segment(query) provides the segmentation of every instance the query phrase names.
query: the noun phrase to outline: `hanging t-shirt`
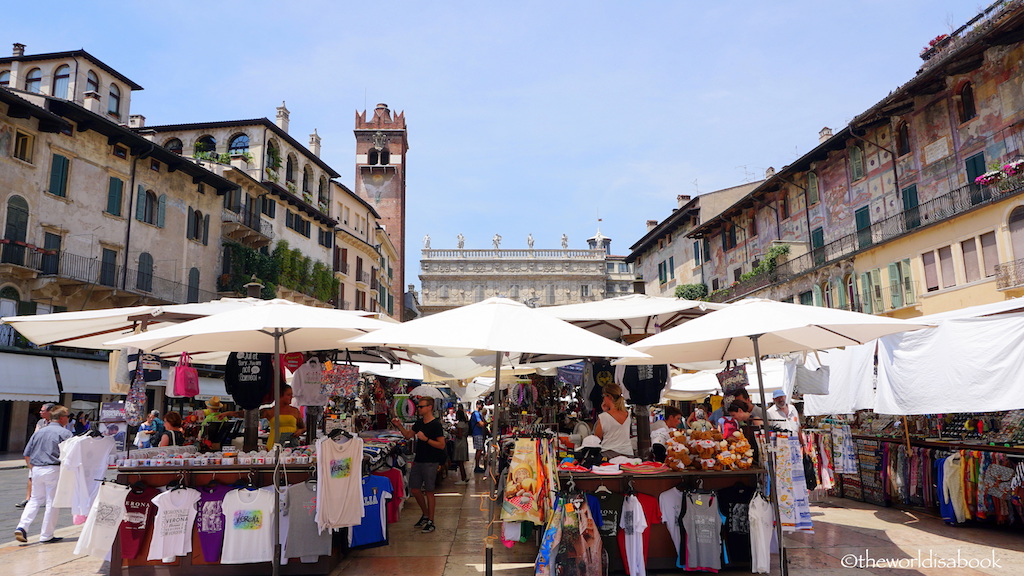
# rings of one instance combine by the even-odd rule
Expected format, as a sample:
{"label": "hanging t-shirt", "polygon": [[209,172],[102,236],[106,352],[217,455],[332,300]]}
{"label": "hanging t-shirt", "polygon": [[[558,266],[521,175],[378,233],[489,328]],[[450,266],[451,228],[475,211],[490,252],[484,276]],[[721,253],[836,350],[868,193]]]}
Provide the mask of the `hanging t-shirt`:
{"label": "hanging t-shirt", "polygon": [[591,493],[598,500],[601,517],[599,523],[595,517],[595,521],[598,525],[602,536],[614,538],[618,530],[620,516],[624,499],[624,495],[620,493],[600,491]]}
{"label": "hanging t-shirt", "polygon": [[686,535],[684,566],[685,570],[704,570],[717,571],[721,569],[722,552],[721,531],[722,521],[717,494],[711,493],[688,493],[685,499],[686,510],[683,516],[682,525]]}
{"label": "hanging t-shirt", "polygon": [[387,503],[387,521],[389,524],[399,522],[403,502],[405,494],[402,471],[396,468],[392,468],[385,471],[377,471],[372,474],[387,478],[390,480],[391,487],[390,491],[393,496]]}
{"label": "hanging t-shirt", "polygon": [[593,380],[586,385],[589,392],[588,398],[595,411],[599,410],[603,399],[604,387],[615,382],[615,369],[610,362],[604,361],[594,361],[592,365],[589,378]]}
{"label": "hanging t-shirt", "polygon": [[321,531],[330,529],[354,526],[361,522],[364,512],[360,476],[363,452],[363,442],[361,438],[355,437],[341,445],[329,438],[321,438],[317,443],[317,476],[319,480],[316,514],[316,520]]}
{"label": "hanging t-shirt", "polygon": [[147,559],[173,562],[176,556],[188,555],[192,549],[192,533],[194,521],[197,514],[196,505],[200,498],[200,492],[190,488],[182,488],[161,493],[153,498],[153,504],[158,508],[153,523],[153,532]]}
{"label": "hanging t-shirt", "polygon": [[730,563],[750,561],[750,554],[751,544],[750,537],[749,506],[755,491],[752,487],[739,483],[718,491],[719,507],[725,518],[725,535],[726,546],[729,551]]}
{"label": "hanging t-shirt", "polygon": [[750,550],[751,556],[751,572],[756,573],[770,573],[770,551],[774,520],[774,511],[770,502],[762,496],[758,495],[753,497],[749,504],[748,516],[750,532],[751,546]]}
{"label": "hanging t-shirt", "polygon": [[677,557],[679,556],[681,535],[679,522],[682,508],[683,496],[681,491],[674,487],[660,494],[658,498],[662,521],[665,523],[675,548]]}
{"label": "hanging t-shirt", "polygon": [[75,548],[74,554],[86,554],[99,558],[106,558],[110,553],[113,542],[125,513],[125,499],[130,490],[127,486],[104,482],[99,488],[91,509]]}
{"label": "hanging t-shirt", "polygon": [[272,562],[274,549],[272,513],[274,509],[274,494],[264,490],[237,489],[226,494],[222,503],[222,510],[225,520],[221,564],[235,564],[265,562]]}
{"label": "hanging t-shirt", "polygon": [[349,531],[349,545],[353,548],[370,548],[388,545],[386,525],[386,501],[392,499],[391,482],[387,478],[371,475],[362,479],[362,495],[365,512],[362,522]]}
{"label": "hanging t-shirt", "polygon": [[284,552],[285,558],[298,558],[303,562],[316,562],[319,556],[330,555],[332,551],[332,532],[326,531],[320,532],[315,519],[317,494],[313,484],[302,482],[288,486],[286,498],[286,511],[289,527]]}
{"label": "hanging t-shirt", "polygon": [[119,529],[122,557],[126,559],[134,559],[138,556],[143,542],[156,514],[156,507],[152,501],[159,492],[155,487],[145,486],[131,489],[125,499],[125,506],[126,510],[124,518]]}
{"label": "hanging t-shirt", "polygon": [[246,410],[253,410],[259,407],[267,393],[272,390],[273,376],[273,354],[263,353],[233,352],[229,355],[225,368],[225,390],[230,394],[237,405]]}
{"label": "hanging t-shirt", "polygon": [[660,403],[661,393],[669,379],[668,365],[622,365],[621,384],[628,393],[628,404],[649,405]]}
{"label": "hanging t-shirt", "polygon": [[[74,472],[74,490],[71,502],[72,515],[84,515],[88,514],[103,478],[106,474],[109,455],[115,448],[116,442],[113,436],[98,437],[86,436],[69,454],[67,465],[69,471]],[[61,471],[63,476],[65,470],[63,460]]]}
{"label": "hanging t-shirt", "polygon": [[624,501],[619,523],[621,530],[618,534],[619,544],[626,573],[633,576],[646,576],[645,560],[647,555],[646,545],[648,540],[644,536],[648,526],[644,509],[637,495],[627,495]]}
{"label": "hanging t-shirt", "polygon": [[209,562],[220,562],[224,533],[224,516],[222,512],[222,505],[224,497],[235,488],[229,485],[218,483],[197,488],[200,494],[196,527],[203,559]]}
{"label": "hanging t-shirt", "polygon": [[293,375],[291,384],[296,404],[300,406],[325,406],[328,402],[328,396],[324,394],[322,385],[324,369],[318,358],[312,357],[298,368]]}

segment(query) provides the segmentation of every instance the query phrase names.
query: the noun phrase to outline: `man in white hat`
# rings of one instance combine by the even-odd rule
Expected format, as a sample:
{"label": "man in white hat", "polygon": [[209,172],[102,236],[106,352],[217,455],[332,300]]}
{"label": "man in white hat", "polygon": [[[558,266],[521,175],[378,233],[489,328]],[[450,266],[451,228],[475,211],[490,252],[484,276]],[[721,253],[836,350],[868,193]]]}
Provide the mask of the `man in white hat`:
{"label": "man in white hat", "polygon": [[780,389],[773,392],[773,405],[769,407],[766,413],[768,426],[773,429],[785,432],[791,435],[795,436],[800,434],[800,418],[796,408],[787,403],[787,396],[784,390]]}

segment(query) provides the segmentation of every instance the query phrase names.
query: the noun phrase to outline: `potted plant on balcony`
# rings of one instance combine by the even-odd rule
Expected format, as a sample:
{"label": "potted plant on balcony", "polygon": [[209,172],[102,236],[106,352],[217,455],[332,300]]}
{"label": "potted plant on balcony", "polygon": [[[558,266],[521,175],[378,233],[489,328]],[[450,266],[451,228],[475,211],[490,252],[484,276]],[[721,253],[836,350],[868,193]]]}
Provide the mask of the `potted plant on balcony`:
{"label": "potted plant on balcony", "polygon": [[998,184],[1002,180],[1004,179],[1005,175],[1001,170],[995,169],[997,170],[991,170],[975,178],[974,183],[983,186],[990,186]]}

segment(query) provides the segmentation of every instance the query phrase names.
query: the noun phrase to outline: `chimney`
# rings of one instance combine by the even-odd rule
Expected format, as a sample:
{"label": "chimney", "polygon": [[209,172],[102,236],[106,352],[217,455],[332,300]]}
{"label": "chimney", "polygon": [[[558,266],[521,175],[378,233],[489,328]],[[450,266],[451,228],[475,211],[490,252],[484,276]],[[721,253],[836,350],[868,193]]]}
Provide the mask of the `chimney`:
{"label": "chimney", "polygon": [[13,43],[13,57],[20,57],[24,56],[25,50],[26,45],[19,43]]}
{"label": "chimney", "polygon": [[691,200],[691,195],[677,195],[677,207],[682,208],[685,204]]}
{"label": "chimney", "polygon": [[377,123],[391,123],[391,119],[390,112],[386,103],[377,103],[374,113],[374,118]]}
{"label": "chimney", "polygon": [[646,228],[648,232],[649,232],[658,226],[659,221],[655,220],[647,220],[646,223]]}
{"label": "chimney", "polygon": [[145,127],[145,121],[146,119],[144,115],[129,115],[129,128],[141,128]]}
{"label": "chimney", "polygon": [[103,112],[101,104],[100,95],[94,91],[87,91],[84,96],[85,100],[85,108],[95,114],[101,115]]}
{"label": "chimney", "polygon": [[765,179],[768,179],[775,175],[775,171],[774,167],[769,167],[765,172]]}
{"label": "chimney", "polygon": [[827,127],[823,127],[819,133],[819,145],[825,142],[833,136],[832,128]]}
{"label": "chimney", "polygon": [[287,133],[289,128],[289,118],[290,114],[288,109],[286,108],[284,100],[282,101],[282,105],[276,108],[276,125]]}
{"label": "chimney", "polygon": [[309,146],[310,151],[319,158],[321,150],[321,139],[318,135],[316,129],[314,129],[314,132],[310,135]]}

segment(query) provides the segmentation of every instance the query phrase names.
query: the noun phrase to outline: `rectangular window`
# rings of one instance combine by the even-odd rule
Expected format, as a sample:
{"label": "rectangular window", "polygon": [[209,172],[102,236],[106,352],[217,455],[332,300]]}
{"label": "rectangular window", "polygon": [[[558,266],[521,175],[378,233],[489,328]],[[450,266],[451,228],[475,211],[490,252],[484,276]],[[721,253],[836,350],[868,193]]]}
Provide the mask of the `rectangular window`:
{"label": "rectangular window", "polygon": [[970,283],[981,279],[981,273],[978,256],[976,239],[972,238],[965,241],[961,242],[961,246],[963,257],[966,282]]}
{"label": "rectangular window", "polygon": [[712,291],[717,291],[720,287],[720,282],[718,278],[714,278],[713,280],[712,278]]}
{"label": "rectangular window", "polygon": [[54,195],[62,197],[66,197],[67,193],[68,178],[69,166],[70,162],[68,158],[58,154],[53,154],[52,159],[50,178],[49,192]]}
{"label": "rectangular window", "polygon": [[807,189],[808,205],[813,205],[818,203],[820,199],[818,180],[816,174],[812,172],[808,173],[808,184]]}
{"label": "rectangular window", "polygon": [[629,273],[630,271],[630,264],[626,263],[620,263],[619,266],[619,273]]}
{"label": "rectangular window", "polygon": [[733,281],[735,282],[739,282],[741,278],[742,274],[742,267],[739,267],[733,270]]}
{"label": "rectangular window", "polygon": [[807,305],[809,306],[814,304],[813,291],[807,291],[799,294],[799,304],[803,305]]}
{"label": "rectangular window", "polygon": [[758,234],[758,229],[756,217],[756,213],[752,213],[749,220],[748,227],[748,233],[750,237],[756,237]]}
{"label": "rectangular window", "polygon": [[116,216],[121,216],[123,192],[123,188],[124,182],[118,178],[114,177],[109,177],[107,205],[105,211],[109,214]]}
{"label": "rectangular window", "polygon": [[660,283],[664,283],[667,281],[666,266],[666,262],[662,262],[658,264],[658,274]]}
{"label": "rectangular window", "polygon": [[704,238],[703,240],[701,253],[703,262],[709,262],[711,258],[710,242],[708,238]]}
{"label": "rectangular window", "polygon": [[235,188],[224,194],[224,208],[229,211],[238,214],[242,209],[242,192],[240,188]]}
{"label": "rectangular window", "polygon": [[694,266],[699,266],[701,262],[701,243],[699,240],[693,242]]}
{"label": "rectangular window", "polygon": [[19,159],[31,163],[33,160],[33,136],[24,132],[18,131],[17,130],[15,139],[14,156]]}
{"label": "rectangular window", "polygon": [[951,247],[947,246],[938,249],[938,254],[940,274],[943,288],[948,288],[956,285],[954,267]]}
{"label": "rectangular window", "polygon": [[325,247],[330,248],[333,246],[333,232],[328,230],[324,230],[318,229],[318,240],[320,244]]}
{"label": "rectangular window", "polygon": [[667,269],[669,279],[675,279],[674,257],[670,257],[668,261],[668,271]]}
{"label": "rectangular window", "polygon": [[580,291],[581,297],[586,298],[590,297],[590,286],[588,285],[581,285],[580,287]]}
{"label": "rectangular window", "polygon": [[59,260],[62,238],[60,235],[47,232],[44,235],[44,249],[51,253],[44,254],[42,258],[42,272],[45,274],[57,274],[59,269]]}
{"label": "rectangular window", "polygon": [[126,147],[119,145],[114,145],[112,149],[112,154],[116,157],[122,159],[126,159],[128,154],[128,150]]}
{"label": "rectangular window", "polygon": [[783,193],[780,198],[779,203],[779,214],[781,219],[787,219],[790,217],[789,206],[789,202],[788,193]]}
{"label": "rectangular window", "polygon": [[101,285],[110,286],[114,286],[116,279],[116,264],[117,252],[111,249],[103,248],[101,257],[100,276],[99,280]]}
{"label": "rectangular window", "polygon": [[160,162],[156,160],[151,160],[150,165],[150,169],[153,171],[159,172],[160,170]]}
{"label": "rectangular window", "polygon": [[261,197],[260,206],[261,212],[265,215],[271,218],[276,218],[276,201],[272,199],[269,195],[265,195]]}
{"label": "rectangular window", "polygon": [[939,288],[938,272],[936,264],[934,251],[922,254],[922,261],[925,274],[926,290],[930,292],[933,291],[937,291]]}
{"label": "rectangular window", "polygon": [[992,277],[996,275],[996,267],[999,262],[995,231],[980,235],[980,237],[985,277]]}

